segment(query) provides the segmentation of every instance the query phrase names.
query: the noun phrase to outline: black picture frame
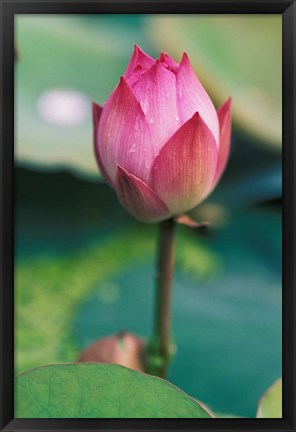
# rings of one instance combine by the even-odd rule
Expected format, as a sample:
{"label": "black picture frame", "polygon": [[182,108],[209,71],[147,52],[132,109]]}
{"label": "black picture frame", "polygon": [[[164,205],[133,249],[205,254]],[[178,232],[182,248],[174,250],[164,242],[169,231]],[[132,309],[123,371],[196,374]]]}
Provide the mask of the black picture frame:
{"label": "black picture frame", "polygon": [[[80,431],[95,430],[100,431],[139,430],[208,430],[213,432],[226,430],[241,431],[295,431],[296,427],[294,406],[295,402],[295,320],[294,311],[296,310],[295,297],[295,183],[296,154],[295,149],[295,123],[296,89],[295,85],[296,7],[295,1],[287,0],[195,0],[182,2],[171,0],[114,1],[106,0],[58,0],[29,1],[25,0],[0,0],[1,58],[1,119],[0,130],[1,136],[0,207],[1,229],[0,242],[1,272],[0,276],[1,284],[1,349],[0,366],[1,370],[0,421],[1,431]],[[112,13],[135,13],[152,14],[157,13],[200,14],[205,13],[226,14],[282,14],[283,34],[283,197],[283,419],[90,419],[14,419],[14,234],[14,53],[14,14],[97,14]]]}

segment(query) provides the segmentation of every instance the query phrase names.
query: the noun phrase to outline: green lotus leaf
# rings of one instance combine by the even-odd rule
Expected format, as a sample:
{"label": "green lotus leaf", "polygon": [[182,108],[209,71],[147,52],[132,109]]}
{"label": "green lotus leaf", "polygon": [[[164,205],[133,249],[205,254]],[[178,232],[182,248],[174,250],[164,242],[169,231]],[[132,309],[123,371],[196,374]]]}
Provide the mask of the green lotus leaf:
{"label": "green lotus leaf", "polygon": [[209,418],[212,416],[200,404],[182,391],[165,380],[129,369],[121,366],[91,363],[76,363],[45,366],[29,370],[19,375],[16,380],[16,417],[21,418]]}
{"label": "green lotus leaf", "polygon": [[260,400],[258,406],[257,414],[257,418],[282,418],[282,379],[280,378],[266,391]]}

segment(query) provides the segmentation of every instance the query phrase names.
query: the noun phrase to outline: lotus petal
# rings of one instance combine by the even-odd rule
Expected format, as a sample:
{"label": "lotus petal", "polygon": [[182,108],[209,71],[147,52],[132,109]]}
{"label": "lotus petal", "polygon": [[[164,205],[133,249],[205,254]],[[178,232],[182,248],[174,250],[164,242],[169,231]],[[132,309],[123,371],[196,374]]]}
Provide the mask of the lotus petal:
{"label": "lotus petal", "polygon": [[155,62],[155,60],[147,54],[137,45],[135,45],[133,54],[125,72],[124,76],[130,85],[135,82],[135,80],[139,79],[142,73],[147,70],[151,68]]}
{"label": "lotus petal", "polygon": [[230,149],[231,135],[231,107],[232,101],[230,97],[217,111],[219,121],[220,129],[220,143],[218,155],[218,159],[216,172],[214,182],[214,187],[222,175],[226,166],[229,156]]}
{"label": "lotus petal", "polygon": [[134,216],[138,219],[145,222],[157,222],[168,217],[169,217],[169,211],[165,204],[161,200],[150,187],[134,175],[130,174],[120,166],[118,166],[116,181],[116,189],[119,199],[124,207]]}
{"label": "lotus petal", "polygon": [[218,148],[219,144],[219,124],[216,110],[209,96],[197,77],[191,65],[188,57],[186,53],[184,53],[176,75],[177,95],[178,111],[182,124],[191,118],[195,112],[199,112],[201,117],[211,131],[215,138]]}
{"label": "lotus petal", "polygon": [[101,115],[103,108],[99,105],[94,102],[92,104],[93,119],[94,133],[94,150],[97,162],[101,173],[109,184],[110,186],[114,188],[114,183],[109,176],[103,164],[100,156],[98,142],[97,143],[98,131],[99,123]]}
{"label": "lotus petal", "polygon": [[100,160],[112,181],[115,181],[117,169],[117,164],[125,168],[129,173],[141,178],[144,182],[148,180],[152,164],[155,158],[155,152],[153,146],[153,138],[141,107],[125,78],[121,77],[120,82],[109,98],[102,112],[96,140]]}
{"label": "lotus petal", "polygon": [[142,78],[135,83],[132,87],[137,100],[140,102],[150,128],[154,143],[156,153],[158,153],[166,142],[175,132],[181,126],[179,115],[177,110],[176,89],[176,83],[175,74],[164,67],[158,59],[155,64],[147,71],[143,74]]}
{"label": "lotus petal", "polygon": [[193,117],[182,126],[172,137],[163,148],[153,164],[152,171],[152,188],[167,206],[172,214],[179,214],[187,211],[194,207],[206,197],[211,187],[216,170],[217,162],[217,148],[214,136],[197,112]]}

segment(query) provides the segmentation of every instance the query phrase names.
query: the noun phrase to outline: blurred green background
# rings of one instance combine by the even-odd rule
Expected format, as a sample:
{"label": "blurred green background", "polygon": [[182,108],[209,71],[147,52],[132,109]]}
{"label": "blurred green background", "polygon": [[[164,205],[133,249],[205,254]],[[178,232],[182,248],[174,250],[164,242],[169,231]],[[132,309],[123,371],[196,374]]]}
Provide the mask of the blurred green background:
{"label": "blurred green background", "polygon": [[281,375],[281,222],[281,16],[222,15],[216,16],[173,15],[27,16],[16,17],[16,43],[19,55],[15,71],[15,153],[16,223],[15,228],[16,372],[38,365],[76,360],[80,351],[97,338],[126,330],[148,338],[152,333],[156,235],[156,227],[137,222],[121,208],[114,193],[100,177],[93,154],[91,108],[91,100],[102,104],[124,71],[136,43],[155,58],[165,50],[178,61],[183,51],[187,52],[197,73],[217,107],[230,95],[233,99],[233,134],[231,155],[227,170],[215,192],[191,214],[199,220],[208,220],[213,226],[203,235],[186,227],[178,226],[176,269],[173,302],[173,329],[177,352],[170,371],[169,380],[219,413],[249,417],[254,417],[258,400],[267,387]]}

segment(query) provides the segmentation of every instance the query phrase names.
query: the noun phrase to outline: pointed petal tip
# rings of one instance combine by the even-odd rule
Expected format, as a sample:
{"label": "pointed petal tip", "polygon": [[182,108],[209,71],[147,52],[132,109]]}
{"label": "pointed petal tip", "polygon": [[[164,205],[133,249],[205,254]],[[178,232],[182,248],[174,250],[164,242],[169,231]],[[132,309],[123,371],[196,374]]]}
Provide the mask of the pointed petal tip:
{"label": "pointed petal tip", "polygon": [[189,63],[191,65],[189,57],[187,53],[188,52],[183,52],[181,60],[180,65],[182,64],[185,65],[183,64],[187,64]]}
{"label": "pointed petal tip", "polygon": [[125,91],[126,90],[130,88],[130,87],[126,79],[123,75],[120,75],[119,81],[113,92],[110,97],[109,96],[109,100],[111,96],[112,99],[112,95],[114,96]]}
{"label": "pointed petal tip", "polygon": [[[223,119],[223,122],[226,116],[231,116],[232,106],[232,99],[230,96],[219,108],[217,111],[218,117],[220,121]],[[228,121],[230,121],[229,118]]]}
{"label": "pointed petal tip", "polygon": [[132,57],[139,59],[139,55],[141,59],[145,58],[149,61],[155,61],[150,55],[146,53],[144,49],[142,49],[139,45],[135,43],[134,46],[134,51]]}
{"label": "pointed petal tip", "polygon": [[132,98],[138,109],[144,117],[145,115],[142,108],[140,103],[135,94],[127,79],[123,76],[121,74],[120,79],[117,88],[122,94]]}
{"label": "pointed petal tip", "polygon": [[127,90],[131,92],[132,92],[132,90],[125,76],[121,75],[119,81],[117,88],[117,89],[124,90],[122,91]]}
{"label": "pointed petal tip", "polygon": [[146,54],[144,50],[136,43],[132,46],[134,46],[134,51],[138,53],[139,52]]}
{"label": "pointed petal tip", "polygon": [[232,106],[232,97],[228,97],[224,103],[223,103],[221,107],[223,107],[223,106],[228,108],[229,110]]}
{"label": "pointed petal tip", "polygon": [[220,125],[220,130],[222,126],[223,125],[221,124],[225,122],[225,118],[229,116],[231,116],[232,106],[232,98],[230,97],[229,96],[222,105],[218,108],[217,113]]}
{"label": "pointed petal tip", "polygon": [[124,76],[122,75],[120,75],[119,84],[127,83],[126,82],[126,80]]}
{"label": "pointed petal tip", "polygon": [[199,112],[195,112],[191,118],[184,123],[192,123],[201,124],[208,129],[209,129],[207,125],[201,116]]}
{"label": "pointed petal tip", "polygon": [[144,51],[139,45],[135,44],[133,53],[131,57],[128,65],[125,72],[124,71],[124,76],[130,85],[132,86],[141,78],[142,72],[149,70],[156,61]]}
{"label": "pointed petal tip", "polygon": [[95,126],[97,126],[100,119],[100,117],[102,113],[103,107],[96,103],[97,102],[92,101],[92,110],[94,122]]}
{"label": "pointed petal tip", "polygon": [[103,109],[102,106],[98,104],[94,101],[91,102],[92,108],[94,111],[102,110]]}
{"label": "pointed petal tip", "polygon": [[137,59],[139,54],[147,55],[141,48],[138,44],[134,44],[134,48],[133,57],[134,55]]}
{"label": "pointed petal tip", "polygon": [[188,54],[186,53],[188,52],[183,52],[182,57],[180,63],[180,67],[182,67],[188,70],[191,70],[194,75],[196,76],[197,80],[198,78],[192,65]]}
{"label": "pointed petal tip", "polygon": [[195,112],[191,118],[192,119],[190,119],[187,121],[193,120],[198,121],[202,120],[200,116],[199,112]]}

